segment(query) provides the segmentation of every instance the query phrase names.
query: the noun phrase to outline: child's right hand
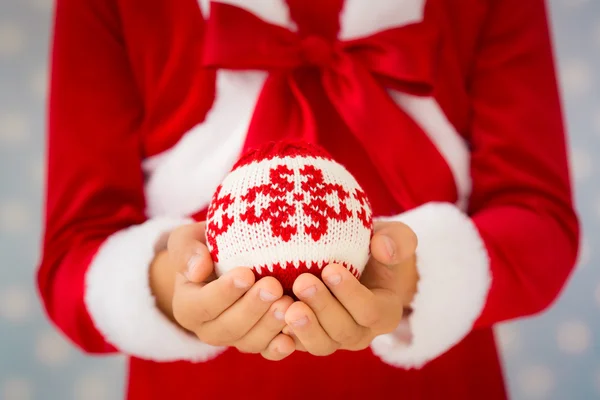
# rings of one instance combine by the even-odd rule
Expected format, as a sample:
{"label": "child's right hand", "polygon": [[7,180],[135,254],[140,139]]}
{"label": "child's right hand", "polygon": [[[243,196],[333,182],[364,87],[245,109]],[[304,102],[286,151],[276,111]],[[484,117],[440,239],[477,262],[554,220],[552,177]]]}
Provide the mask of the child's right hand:
{"label": "child's right hand", "polygon": [[215,277],[213,263],[205,243],[204,222],[179,227],[169,235],[167,249],[159,254],[151,267],[150,280],[159,308],[169,317],[185,329],[193,333],[203,342],[211,345],[236,347],[240,351],[250,353],[260,353],[265,358],[271,360],[280,360],[291,354],[295,348],[294,340],[281,332],[286,324],[284,318],[287,308],[294,302],[289,296],[282,296],[284,290],[276,279],[267,277],[255,282],[254,275],[249,268],[240,267],[218,278]]}

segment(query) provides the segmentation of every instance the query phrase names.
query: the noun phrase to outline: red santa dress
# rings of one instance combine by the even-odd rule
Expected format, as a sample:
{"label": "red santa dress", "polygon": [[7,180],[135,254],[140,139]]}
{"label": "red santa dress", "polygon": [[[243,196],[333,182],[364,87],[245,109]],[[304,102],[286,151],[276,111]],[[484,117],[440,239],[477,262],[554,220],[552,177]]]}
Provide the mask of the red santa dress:
{"label": "red santa dress", "polygon": [[[121,353],[129,356],[128,399],[316,398],[499,399],[507,398],[492,328],[495,323],[536,313],[550,306],[566,282],[577,256],[580,229],[572,201],[562,115],[545,3],[541,0],[199,0],[57,0],[55,14],[49,116],[47,199],[43,252],[38,275],[39,292],[50,320],[83,351],[94,354]],[[148,282],[148,269],[160,234],[193,219],[202,219],[213,192],[245,149],[271,139],[299,138],[321,145],[354,175],[371,200],[375,218],[404,221],[419,238],[417,256],[420,279],[409,320],[413,341],[405,346],[394,333],[377,337],[367,350],[317,358],[298,351],[282,362],[269,362],[258,356],[206,345],[173,325],[156,307]]]}

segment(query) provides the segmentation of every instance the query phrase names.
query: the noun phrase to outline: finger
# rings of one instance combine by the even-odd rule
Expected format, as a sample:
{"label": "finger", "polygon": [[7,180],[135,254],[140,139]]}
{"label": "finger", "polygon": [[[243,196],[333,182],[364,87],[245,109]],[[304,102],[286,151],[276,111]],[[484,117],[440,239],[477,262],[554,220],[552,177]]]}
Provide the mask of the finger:
{"label": "finger", "polygon": [[224,311],[216,318],[203,324],[196,332],[199,337],[205,337],[214,338],[223,344],[231,344],[236,342],[248,333],[251,329],[265,314],[276,300],[280,299],[283,294],[283,289],[278,281],[272,277],[265,277],[254,284],[250,290],[241,298]]}
{"label": "finger", "polygon": [[184,328],[195,331],[203,324],[216,318],[245,294],[254,283],[254,275],[250,269],[242,267],[232,270],[218,279],[206,284],[189,282],[183,275],[178,274],[175,285],[175,290],[173,298],[173,312],[176,319]]}
{"label": "finger", "polygon": [[318,320],[321,326],[332,340],[339,344],[340,348],[354,349],[355,345],[361,341],[361,339],[369,334],[368,329],[356,323],[352,316],[336,298],[331,293],[321,280],[311,274],[303,274],[297,278],[294,283],[293,290],[297,297],[311,308]]}
{"label": "finger", "polygon": [[282,333],[291,337],[294,341],[296,347],[296,351],[300,351],[305,352],[307,351],[305,347],[304,346],[294,334],[289,325],[285,325],[287,326],[282,330]]}
{"label": "finger", "polygon": [[283,334],[279,334],[270,342],[268,346],[261,354],[265,359],[273,361],[279,361],[287,357],[295,351],[294,341],[288,336]]}
{"label": "finger", "polygon": [[239,340],[235,343],[235,347],[242,352],[255,353],[259,353],[265,350],[274,337],[278,335],[286,325],[285,320],[285,313],[293,301],[289,296],[285,296],[273,303],[269,309],[255,325]]}
{"label": "finger", "polygon": [[213,263],[209,251],[205,244],[205,222],[184,225],[173,231],[169,236],[167,246],[172,263],[177,266],[177,270],[184,274],[187,279],[192,282],[202,282],[208,279],[213,272]]}
{"label": "finger", "polygon": [[306,349],[310,353],[317,356],[323,356],[330,355],[338,349],[339,345],[330,338],[320,324],[315,315],[308,305],[300,301],[291,304],[286,314],[286,321],[291,328],[294,334]]}
{"label": "finger", "polygon": [[376,331],[392,329],[398,324],[402,315],[402,303],[398,295],[393,291],[385,289],[373,289],[371,290],[362,284],[344,267],[336,264],[332,264],[325,267],[322,273],[322,277],[327,286],[356,322],[362,326]]}
{"label": "finger", "polygon": [[376,224],[374,236],[371,240],[371,258],[360,279],[363,284],[373,290],[377,288],[395,293],[402,297],[402,305],[409,305],[415,292],[418,279],[418,274],[415,263],[416,257],[417,238],[413,231],[405,224],[398,222],[381,222]]}
{"label": "finger", "polygon": [[415,253],[418,243],[416,234],[406,225],[400,222],[380,222],[375,225],[373,238],[371,240],[371,249],[372,257],[382,264],[392,267],[412,257]]}

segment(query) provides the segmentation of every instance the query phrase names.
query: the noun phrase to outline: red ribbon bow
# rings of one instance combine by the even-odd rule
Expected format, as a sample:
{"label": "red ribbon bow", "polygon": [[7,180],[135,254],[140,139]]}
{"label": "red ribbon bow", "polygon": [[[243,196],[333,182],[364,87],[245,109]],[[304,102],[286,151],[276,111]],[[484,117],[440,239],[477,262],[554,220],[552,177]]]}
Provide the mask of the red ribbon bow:
{"label": "red ribbon bow", "polygon": [[[385,87],[417,95],[430,95],[433,90],[433,75],[438,47],[437,31],[419,23],[386,30],[367,37],[349,41],[334,41],[315,35],[302,36],[283,27],[266,22],[246,10],[224,3],[212,2],[205,33],[204,66],[234,70],[264,70],[270,73],[263,87],[256,110],[268,110],[268,115],[254,115],[253,120],[268,121],[250,134],[244,147],[251,148],[270,140],[276,140],[285,137],[301,137],[309,141],[316,141],[319,134],[313,115],[312,105],[299,86],[292,72],[307,67],[317,68],[324,91],[335,110],[362,146],[398,204],[408,209],[434,198],[447,199],[449,193],[456,193],[451,172],[432,142],[416,124],[391,98]],[[289,109],[300,111],[300,120]],[[275,113],[281,113],[288,118],[274,117]],[[263,100],[269,107],[260,106]],[[292,96],[281,95],[291,91]]]}

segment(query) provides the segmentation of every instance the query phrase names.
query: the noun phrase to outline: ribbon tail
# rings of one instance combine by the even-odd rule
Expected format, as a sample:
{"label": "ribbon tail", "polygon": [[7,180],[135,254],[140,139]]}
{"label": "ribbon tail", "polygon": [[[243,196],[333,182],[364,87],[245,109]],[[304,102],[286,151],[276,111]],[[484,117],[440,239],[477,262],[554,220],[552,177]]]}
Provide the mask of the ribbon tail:
{"label": "ribbon tail", "polygon": [[[324,73],[323,84],[334,106],[342,118],[366,151],[395,200],[406,209],[411,209],[426,201],[437,200],[447,200],[449,193],[453,193],[456,199],[457,191],[451,170],[433,143],[410,116],[396,104],[385,90],[364,67],[355,62],[349,57],[341,57],[335,68]],[[427,194],[427,198],[421,198],[418,194]]]}
{"label": "ribbon tail", "polygon": [[243,148],[244,152],[261,146],[265,143],[285,139],[300,139],[314,143],[317,141],[316,123],[308,101],[301,92],[290,73],[283,71],[274,71],[269,75],[264,84],[256,104],[254,113],[251,121]]}
{"label": "ribbon tail", "polygon": [[300,112],[300,122],[303,126],[302,133],[302,139],[307,142],[315,144],[318,142],[318,130],[316,121],[311,108],[310,102],[302,92],[296,80],[290,76],[289,79],[290,88],[296,99]]}

